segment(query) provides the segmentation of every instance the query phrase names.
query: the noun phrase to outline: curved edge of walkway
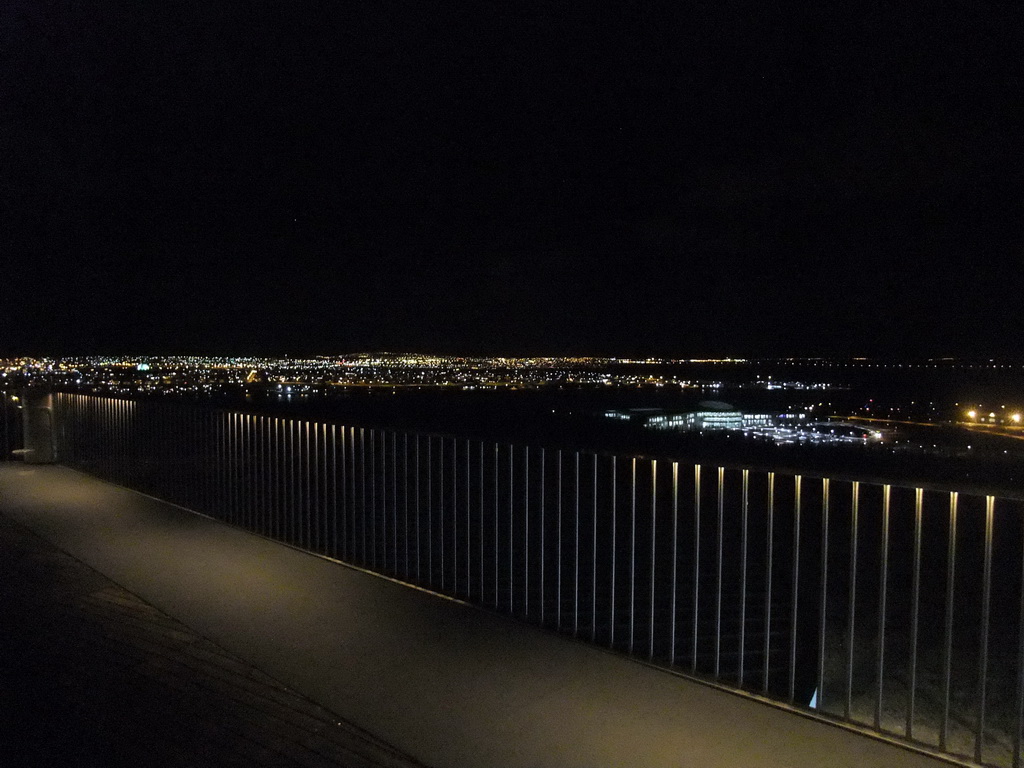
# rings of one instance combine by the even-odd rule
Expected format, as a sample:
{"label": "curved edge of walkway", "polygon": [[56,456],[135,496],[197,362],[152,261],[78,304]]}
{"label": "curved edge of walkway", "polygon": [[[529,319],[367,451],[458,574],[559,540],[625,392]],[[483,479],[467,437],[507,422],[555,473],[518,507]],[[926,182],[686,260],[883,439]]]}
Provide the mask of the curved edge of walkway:
{"label": "curved edge of walkway", "polygon": [[273,679],[7,517],[0,515],[0,731],[3,735],[5,766],[214,766],[243,765],[255,767],[302,766],[309,768],[415,768],[422,765]]}

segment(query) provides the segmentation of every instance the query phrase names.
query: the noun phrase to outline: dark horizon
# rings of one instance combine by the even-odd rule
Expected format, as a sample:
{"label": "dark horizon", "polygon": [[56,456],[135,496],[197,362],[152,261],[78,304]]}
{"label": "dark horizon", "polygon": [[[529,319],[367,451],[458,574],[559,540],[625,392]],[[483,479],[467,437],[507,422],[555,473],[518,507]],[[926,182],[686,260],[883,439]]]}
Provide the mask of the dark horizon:
{"label": "dark horizon", "polygon": [[1024,184],[1015,111],[1021,89],[1024,8],[1013,4],[921,11],[875,7],[805,9],[791,16],[756,5],[687,9],[665,3],[587,13],[569,8],[488,5],[460,8],[393,2],[324,7],[302,2],[279,8],[179,3],[124,9],[17,0],[0,10],[7,65],[0,132],[6,163],[0,173],[1,355],[115,354],[131,348],[163,353],[306,354],[327,349],[432,349],[438,353],[689,357],[872,356],[1020,356],[1024,322],[1018,279],[1024,239]]}

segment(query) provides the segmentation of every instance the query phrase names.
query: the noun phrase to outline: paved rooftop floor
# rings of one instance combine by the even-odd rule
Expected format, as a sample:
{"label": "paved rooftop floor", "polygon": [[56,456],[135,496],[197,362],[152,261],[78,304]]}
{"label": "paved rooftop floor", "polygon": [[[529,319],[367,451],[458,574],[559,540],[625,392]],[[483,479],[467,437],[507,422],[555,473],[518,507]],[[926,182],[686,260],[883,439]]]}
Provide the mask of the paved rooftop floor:
{"label": "paved rooftop floor", "polygon": [[26,755],[18,765],[410,765],[453,766],[715,766],[858,767],[926,768],[947,762],[694,682],[519,623],[315,557],[64,468],[0,464],[0,635],[0,737],[14,742],[1,753]]}
{"label": "paved rooftop floor", "polygon": [[12,520],[0,514],[0,752],[4,766],[231,766],[328,768],[332,766],[404,768],[419,765],[188,628]]}

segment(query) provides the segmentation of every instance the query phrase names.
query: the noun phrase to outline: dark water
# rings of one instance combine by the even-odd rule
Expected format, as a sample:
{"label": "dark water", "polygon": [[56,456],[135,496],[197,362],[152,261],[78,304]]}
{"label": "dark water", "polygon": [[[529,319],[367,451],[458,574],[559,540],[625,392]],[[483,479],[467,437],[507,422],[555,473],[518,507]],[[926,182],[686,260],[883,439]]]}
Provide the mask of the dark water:
{"label": "dark water", "polygon": [[[1024,442],[948,428],[902,428],[902,437],[937,445],[930,450],[896,450],[890,445],[779,445],[730,433],[659,432],[600,416],[606,409],[652,407],[686,410],[711,397],[726,400],[746,409],[780,412],[787,407],[827,397],[820,392],[736,389],[667,391],[652,389],[549,388],[530,390],[422,390],[380,387],[329,395],[317,394],[283,397],[260,390],[230,393],[206,404],[240,409],[250,412],[322,419],[344,424],[415,431],[488,440],[522,442],[552,448],[647,455],[700,463],[795,471],[858,478],[876,478],[898,483],[918,483],[1018,496],[1024,486]],[[839,391],[831,394],[854,399],[861,396]]]}

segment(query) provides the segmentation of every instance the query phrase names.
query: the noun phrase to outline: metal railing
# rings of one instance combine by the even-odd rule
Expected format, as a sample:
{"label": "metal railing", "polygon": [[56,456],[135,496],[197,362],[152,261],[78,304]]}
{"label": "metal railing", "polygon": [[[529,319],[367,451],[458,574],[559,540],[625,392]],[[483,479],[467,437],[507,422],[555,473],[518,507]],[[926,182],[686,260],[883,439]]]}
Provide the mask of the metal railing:
{"label": "metal railing", "polygon": [[1019,500],[887,484],[684,463],[662,458],[624,456],[351,426],[320,421],[63,393],[54,396],[59,461],[281,541],[476,604],[706,680],[797,706],[919,746],[988,764],[1020,766],[1024,713],[1024,522]]}

